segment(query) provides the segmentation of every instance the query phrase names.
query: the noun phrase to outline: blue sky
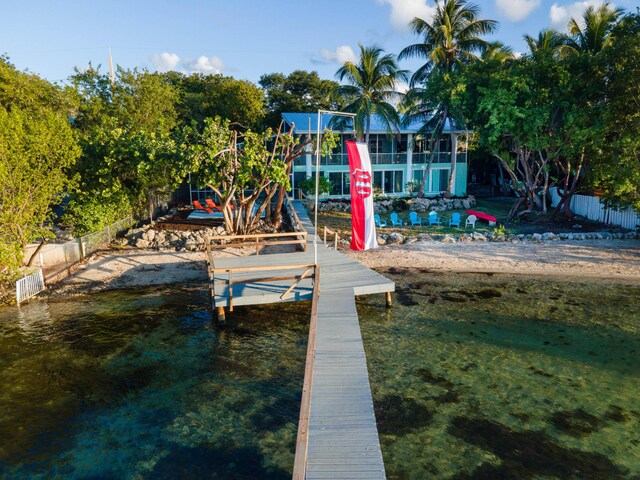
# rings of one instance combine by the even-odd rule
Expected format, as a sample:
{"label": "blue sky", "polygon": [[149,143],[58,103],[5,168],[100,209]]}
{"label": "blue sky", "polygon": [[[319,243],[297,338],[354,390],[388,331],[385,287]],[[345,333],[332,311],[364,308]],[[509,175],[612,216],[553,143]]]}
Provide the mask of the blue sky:
{"label": "blue sky", "polygon": [[[0,53],[5,53],[19,69],[27,69],[53,81],[64,81],[73,71],[74,66],[83,68],[90,62],[107,66],[108,46],[112,51],[115,64],[128,68],[137,67],[163,71],[170,69],[187,72],[220,73],[257,82],[261,74],[276,72],[289,73],[295,69],[317,70],[322,78],[333,78],[340,61],[351,58],[359,43],[375,44],[394,54],[418,39],[406,29],[407,20],[415,16],[427,17],[434,6],[433,0],[297,0],[190,0],[68,1],[35,0],[27,2],[0,0],[2,23],[0,30]],[[494,38],[511,45],[515,52],[525,51],[522,34],[536,35],[542,28],[553,27],[563,30],[571,15],[578,15],[589,4],[600,4],[603,0],[477,0],[481,17],[499,20],[500,28]],[[630,10],[640,7],[640,0],[613,0],[614,5]],[[402,67],[414,70],[416,62],[403,62]]]}

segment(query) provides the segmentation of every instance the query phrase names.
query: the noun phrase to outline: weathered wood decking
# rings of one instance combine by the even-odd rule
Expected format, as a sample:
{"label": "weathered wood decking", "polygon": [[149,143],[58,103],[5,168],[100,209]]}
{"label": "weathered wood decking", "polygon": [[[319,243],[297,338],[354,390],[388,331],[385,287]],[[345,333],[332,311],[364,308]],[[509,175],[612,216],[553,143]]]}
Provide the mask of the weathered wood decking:
{"label": "weathered wood decking", "polygon": [[[313,320],[309,339],[314,343],[310,352],[305,382],[309,395],[303,395],[299,436],[303,436],[306,443],[298,443],[296,458],[295,478],[318,479],[385,479],[385,473],[373,407],[365,355],[355,303],[355,295],[390,292],[395,289],[394,283],[344,254],[318,244],[318,262],[321,272],[320,291],[315,307],[317,314]],[[214,293],[213,300],[215,307],[251,305],[279,302],[292,283],[291,277],[301,274],[305,266],[315,262],[312,241],[315,230],[301,203],[295,201],[293,205],[301,223],[308,233],[307,240],[309,244],[306,252],[215,259],[215,272],[211,280]],[[302,279],[283,301],[312,299],[314,291],[312,279]],[[257,278],[256,271],[282,265],[299,265],[296,269],[276,271],[274,277],[265,282],[251,280]],[[253,271],[233,271],[233,280],[229,286],[227,269],[248,268]]]}

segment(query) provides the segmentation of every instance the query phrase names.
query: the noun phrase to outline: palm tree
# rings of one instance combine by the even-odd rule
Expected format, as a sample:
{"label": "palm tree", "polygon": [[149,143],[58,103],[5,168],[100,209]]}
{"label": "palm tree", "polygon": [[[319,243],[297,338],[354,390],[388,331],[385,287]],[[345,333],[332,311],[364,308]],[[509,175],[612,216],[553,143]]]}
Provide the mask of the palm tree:
{"label": "palm tree", "polygon": [[484,51],[488,43],[480,37],[492,33],[497,27],[497,21],[477,19],[479,9],[477,5],[468,3],[464,0],[436,0],[436,9],[432,22],[416,17],[409,24],[414,33],[423,37],[423,42],[405,47],[399,54],[399,60],[410,58],[421,58],[426,61],[411,77],[411,86],[424,82],[431,75],[438,72],[449,72],[480,58],[475,54]]}
{"label": "palm tree", "polygon": [[360,44],[360,57],[357,64],[346,62],[336,71],[336,77],[341,81],[346,80],[347,85],[341,85],[335,90],[334,95],[351,102],[342,109],[347,112],[355,113],[354,128],[356,135],[359,139],[365,138],[365,143],[369,142],[371,119],[371,114],[378,114],[386,124],[389,132],[400,123],[400,119],[395,107],[392,102],[397,102],[402,98],[402,94],[396,90],[397,82],[407,80],[408,72],[399,68],[394,56],[390,54],[383,54],[384,50],[376,46],[366,47]]}
{"label": "palm tree", "polygon": [[528,35],[524,35],[524,39],[528,46],[530,55],[535,58],[542,57],[557,57],[560,53],[562,47],[566,45],[567,39],[566,35],[564,35],[552,29],[545,29],[540,31],[537,38],[532,37]]}
{"label": "palm tree", "polygon": [[512,49],[508,46],[498,41],[487,43],[486,49],[482,53],[481,60],[485,62],[492,61],[496,62],[503,63],[507,61],[515,59]]}
{"label": "palm tree", "polygon": [[[497,27],[497,21],[477,18],[479,10],[477,5],[469,3],[465,0],[436,0],[436,10],[431,22],[417,17],[409,24],[414,33],[422,37],[422,42],[405,47],[398,56],[400,60],[408,58],[420,58],[426,61],[412,76],[410,84],[412,88],[407,94],[406,111],[403,121],[407,124],[417,120],[425,123],[418,133],[423,136],[430,132],[429,143],[431,152],[417,195],[422,198],[431,165],[436,153],[439,141],[446,124],[455,122],[459,126],[463,125],[461,115],[454,113],[448,101],[434,102],[426,87],[427,82],[445,78],[447,74],[455,71],[474,61],[481,61],[480,55],[490,46],[481,36],[492,33]],[[452,166],[447,193],[449,195],[452,188],[455,171],[455,162]]]}
{"label": "palm tree", "polygon": [[573,18],[569,21],[568,28],[570,35],[565,46],[562,49],[562,54],[567,55],[585,53],[597,54],[611,43],[611,31],[623,13],[622,9],[613,7],[608,1],[597,8],[590,6],[585,10],[582,17],[583,25],[580,24]]}

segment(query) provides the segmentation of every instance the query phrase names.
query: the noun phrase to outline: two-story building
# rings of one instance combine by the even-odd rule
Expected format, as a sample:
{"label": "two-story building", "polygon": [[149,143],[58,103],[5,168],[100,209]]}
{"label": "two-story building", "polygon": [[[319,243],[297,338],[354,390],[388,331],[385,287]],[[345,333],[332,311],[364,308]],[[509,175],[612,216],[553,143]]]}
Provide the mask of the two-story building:
{"label": "two-story building", "polygon": [[[390,134],[381,118],[372,114],[369,143],[374,186],[381,193],[394,196],[408,195],[407,183],[411,181],[420,183],[425,173],[430,154],[427,139],[416,138],[416,134],[422,125],[416,122]],[[426,196],[436,196],[446,192],[453,164],[455,165],[453,186],[451,194],[455,196],[465,196],[467,188],[468,156],[467,144],[469,131],[456,129],[448,122],[440,140],[439,149],[429,169],[425,190]],[[331,155],[321,157],[320,168],[321,174],[329,179],[332,185],[331,197],[349,196],[349,168],[345,145],[345,141],[353,138],[353,130],[349,126],[341,130],[331,129],[340,136],[340,143]],[[294,130],[294,135],[303,136],[308,134],[315,135],[317,131],[317,113],[282,113],[286,131]],[[294,192],[296,188],[296,183],[314,174],[315,158],[311,152],[295,160],[291,181]],[[330,127],[332,115],[326,114],[322,116],[321,132]]]}

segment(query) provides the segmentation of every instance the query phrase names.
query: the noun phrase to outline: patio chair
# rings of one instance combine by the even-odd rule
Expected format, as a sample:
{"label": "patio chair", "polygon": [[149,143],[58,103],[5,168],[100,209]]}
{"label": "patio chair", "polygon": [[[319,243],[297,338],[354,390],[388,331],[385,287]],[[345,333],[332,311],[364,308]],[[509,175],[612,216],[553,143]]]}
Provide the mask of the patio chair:
{"label": "patio chair", "polygon": [[221,211],[222,211],[222,208],[219,206],[215,204],[215,202],[211,199],[210,198],[206,198],[205,201],[210,208],[214,210]]}
{"label": "patio chair", "polygon": [[382,221],[379,214],[374,214],[374,216],[375,226],[379,228],[385,227],[387,226],[387,222],[386,221]]}
{"label": "patio chair", "polygon": [[203,207],[201,203],[197,200],[195,200],[193,201],[193,205],[197,211],[198,210],[204,211],[209,214],[213,213],[213,209],[212,209],[208,207]]}
{"label": "patio chair", "polygon": [[420,225],[421,227],[421,220],[418,216],[417,212],[413,211],[411,212],[410,213],[410,218],[411,226]]}
{"label": "patio chair", "polygon": [[403,226],[403,222],[399,217],[397,213],[393,212],[392,214],[391,212],[390,218],[392,225],[392,227],[401,226]]}
{"label": "patio chair", "polygon": [[438,215],[438,212],[434,211],[431,211],[428,216],[428,218],[429,226],[436,225],[440,226],[440,219]]}
{"label": "patio chair", "polygon": [[478,218],[474,215],[469,215],[466,220],[465,223],[465,228],[470,225],[472,226],[473,230],[475,230],[475,226],[477,219]]}
{"label": "patio chair", "polygon": [[460,213],[456,213],[453,213],[450,220],[448,225],[451,227],[452,226],[456,226],[454,227],[460,228],[461,217]]}

